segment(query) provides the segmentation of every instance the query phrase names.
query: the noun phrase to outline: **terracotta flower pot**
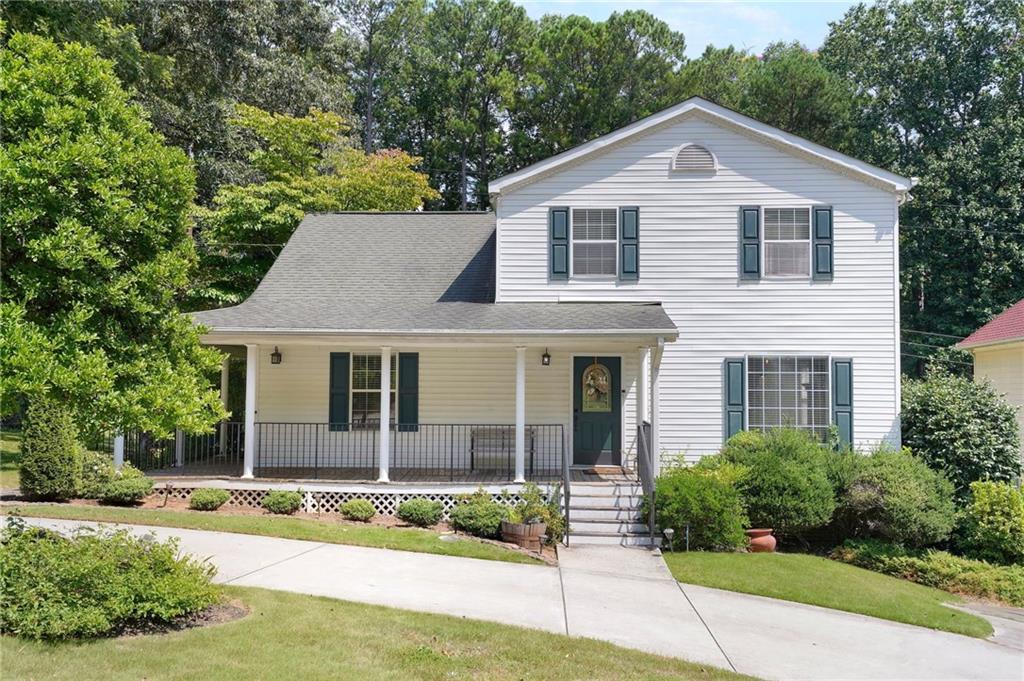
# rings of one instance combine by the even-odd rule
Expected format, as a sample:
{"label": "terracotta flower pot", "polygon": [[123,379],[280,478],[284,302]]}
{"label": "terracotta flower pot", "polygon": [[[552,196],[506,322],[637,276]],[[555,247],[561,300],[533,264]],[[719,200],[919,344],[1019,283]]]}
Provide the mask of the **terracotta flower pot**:
{"label": "terracotta flower pot", "polygon": [[541,543],[546,533],[546,524],[538,522],[532,523],[513,523],[503,520],[501,523],[501,532],[503,540],[514,543],[529,550],[536,551],[540,551]]}
{"label": "terracotta flower pot", "polygon": [[761,552],[774,552],[776,545],[776,538],[772,535],[773,529],[749,529],[744,531],[750,540],[749,545],[749,551],[754,553]]}

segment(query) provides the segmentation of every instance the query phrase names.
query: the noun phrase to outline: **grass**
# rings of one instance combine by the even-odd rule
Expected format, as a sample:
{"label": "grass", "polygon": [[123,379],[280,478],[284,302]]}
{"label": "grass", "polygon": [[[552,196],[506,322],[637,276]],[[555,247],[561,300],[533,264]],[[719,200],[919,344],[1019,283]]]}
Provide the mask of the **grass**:
{"label": "grass", "polygon": [[175,633],[77,643],[48,644],[3,638],[5,680],[26,679],[127,680],[148,679],[172,680],[299,679],[358,679],[365,681],[404,679],[487,679],[497,681],[527,679],[627,679],[730,680],[748,678],[726,671],[622,648],[613,644],[454,617],[419,613],[317,597],[255,589],[228,588],[228,594],[243,601],[253,610],[248,617],[234,622]]}
{"label": "grass", "polygon": [[689,552],[691,553],[665,553],[665,560],[676,579],[681,582],[758,595],[846,611],[919,626],[982,638],[992,635],[992,626],[985,619],[942,605],[962,602],[960,598],[952,594],[821,557],[804,554],[769,553],[765,554]]}
{"label": "grass", "polygon": [[19,475],[21,456],[20,448],[21,438],[21,432],[5,430],[0,432],[0,489],[14,489],[19,487],[20,481],[20,473]]}
{"label": "grass", "polygon": [[521,552],[467,538],[457,541],[442,541],[438,533],[428,530],[312,520],[281,516],[253,515],[231,515],[212,512],[143,509],[59,504],[28,504],[7,506],[4,510],[24,516],[116,523],[125,523],[228,532],[330,543],[399,550],[518,563],[541,564],[539,560]]}

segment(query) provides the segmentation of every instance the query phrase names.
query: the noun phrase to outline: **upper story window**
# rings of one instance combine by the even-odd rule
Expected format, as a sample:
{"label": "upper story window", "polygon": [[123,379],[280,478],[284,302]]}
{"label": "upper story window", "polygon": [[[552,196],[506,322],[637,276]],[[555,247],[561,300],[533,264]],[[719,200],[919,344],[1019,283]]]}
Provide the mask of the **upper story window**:
{"label": "upper story window", "polygon": [[706,174],[716,172],[716,160],[709,150],[702,146],[695,144],[684,144],[677,152],[674,158],[672,167],[674,171]]}
{"label": "upper story window", "polygon": [[583,208],[572,210],[572,276],[617,276],[617,216],[618,210],[614,208]]}
{"label": "upper story window", "polygon": [[764,272],[767,277],[806,277],[810,275],[811,244],[810,208],[764,208]]}

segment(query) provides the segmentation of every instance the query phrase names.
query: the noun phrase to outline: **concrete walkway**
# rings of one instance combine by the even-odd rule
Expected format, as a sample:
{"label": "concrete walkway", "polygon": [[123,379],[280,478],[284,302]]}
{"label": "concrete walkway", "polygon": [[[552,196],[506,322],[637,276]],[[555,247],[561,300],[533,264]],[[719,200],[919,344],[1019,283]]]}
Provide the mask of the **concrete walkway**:
{"label": "concrete walkway", "polygon": [[[560,550],[560,568],[553,568],[253,536],[169,528],[125,526],[137,533],[180,538],[182,550],[209,559],[218,569],[217,581],[234,585],[259,587],[480,619],[605,640],[628,647],[713,665],[768,679],[972,679],[1016,681],[1024,680],[1024,653],[1010,646],[821,608],[677,583],[659,556],[646,551],[613,547],[576,547]],[[64,531],[94,522],[26,519],[28,523]]]}

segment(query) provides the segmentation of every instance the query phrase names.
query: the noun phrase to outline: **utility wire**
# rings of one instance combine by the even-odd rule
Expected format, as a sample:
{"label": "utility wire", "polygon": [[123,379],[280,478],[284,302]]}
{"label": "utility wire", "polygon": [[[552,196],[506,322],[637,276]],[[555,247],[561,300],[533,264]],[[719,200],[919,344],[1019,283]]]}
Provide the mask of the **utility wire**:
{"label": "utility wire", "polygon": [[954,347],[953,345],[941,346],[906,340],[902,340],[901,343],[937,349],[944,349]]}
{"label": "utility wire", "polygon": [[913,333],[925,335],[936,336],[950,338],[957,340],[962,340],[964,337],[953,335],[934,332],[920,331],[909,329],[902,329],[902,332],[907,333]]}
{"label": "utility wire", "polygon": [[914,357],[920,359],[931,361],[938,361],[951,364],[955,364],[963,366],[973,366],[973,364],[951,359],[947,359],[931,356],[932,357],[908,353],[899,353],[903,356]]}

